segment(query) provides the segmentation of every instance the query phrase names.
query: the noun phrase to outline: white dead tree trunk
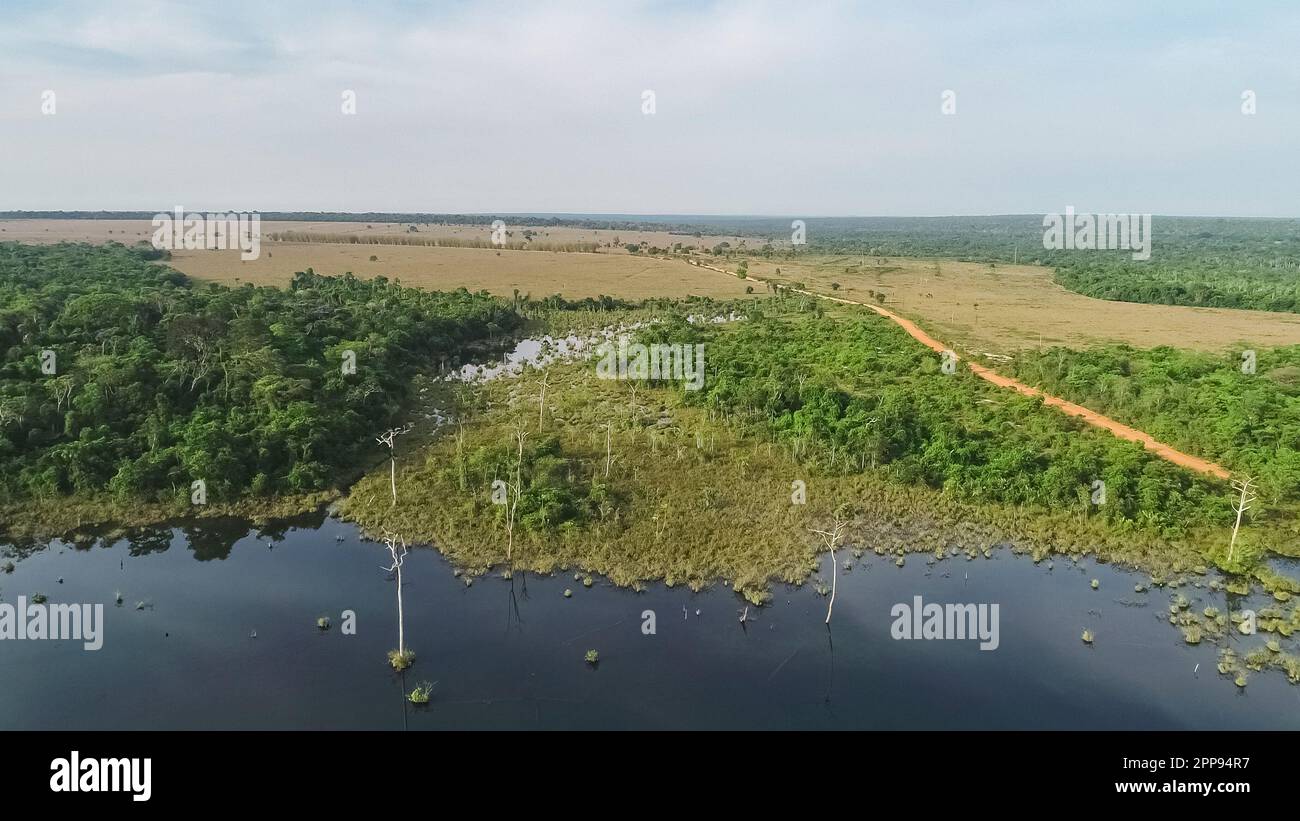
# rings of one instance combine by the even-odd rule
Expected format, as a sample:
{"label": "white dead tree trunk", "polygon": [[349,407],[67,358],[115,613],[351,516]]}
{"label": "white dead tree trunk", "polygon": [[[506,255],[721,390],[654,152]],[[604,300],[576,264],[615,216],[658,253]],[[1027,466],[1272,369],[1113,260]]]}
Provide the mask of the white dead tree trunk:
{"label": "white dead tree trunk", "polygon": [[1240,495],[1235,507],[1236,517],[1227,561],[1232,562],[1236,542],[1243,515],[1249,509],[1257,497],[1252,488],[1254,481],[1250,476],[1245,478],[1232,481],[1232,487],[1239,491]]}
{"label": "white dead tree trunk", "polygon": [[842,535],[843,530],[848,523],[842,519],[836,516],[832,531],[817,530],[810,527],[810,531],[822,537],[828,548],[831,556],[833,565],[832,574],[832,587],[825,624],[829,624],[832,614],[836,594],[838,571],[837,559],[835,553],[835,548]]}
{"label": "white dead tree trunk", "polygon": [[409,423],[403,427],[390,429],[378,437],[376,441],[388,447],[390,451],[390,475],[392,495],[392,506],[396,505],[397,498],[396,493],[395,468],[395,441],[396,437],[410,432],[413,428],[413,423]]}
{"label": "white dead tree trunk", "polygon": [[612,434],[612,421],[607,424],[606,451],[606,459],[604,476],[608,478],[610,470],[612,458],[612,450],[611,446]]}
{"label": "white dead tree trunk", "polygon": [[544,420],[544,413],[546,393],[549,380],[549,370],[544,373],[539,402],[539,431],[543,428]]}
{"label": "white dead tree trunk", "polygon": [[[386,533],[383,540],[390,554],[392,561],[391,566],[383,569],[391,573],[396,572],[397,590],[397,599],[399,622],[399,641],[398,654],[404,657],[406,653],[404,641],[404,626],[402,596],[402,579],[401,568],[408,551],[407,545],[404,538]],[[397,548],[400,542],[400,554]]]}
{"label": "white dead tree trunk", "polygon": [[507,529],[508,535],[507,562],[512,561],[513,547],[513,534],[518,502],[522,492],[522,463],[524,442],[528,432],[522,427],[515,432],[517,443],[517,455],[515,469],[515,478],[513,484],[507,483],[507,488],[512,494],[513,498],[508,499],[509,505],[507,509]]}

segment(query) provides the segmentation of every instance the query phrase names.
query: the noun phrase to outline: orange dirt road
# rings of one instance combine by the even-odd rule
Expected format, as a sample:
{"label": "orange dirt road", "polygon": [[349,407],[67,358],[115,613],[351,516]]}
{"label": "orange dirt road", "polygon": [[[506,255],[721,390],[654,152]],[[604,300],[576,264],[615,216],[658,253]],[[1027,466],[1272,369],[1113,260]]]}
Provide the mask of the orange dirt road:
{"label": "orange dirt road", "polygon": [[[1110,432],[1117,437],[1142,444],[1147,450],[1172,463],[1198,472],[1227,480],[1232,474],[1220,465],[1180,451],[1155,439],[1148,434],[1079,405],[1002,375],[980,364],[967,362],[967,366],[980,377],[1000,387],[1012,389],[1026,396],[1041,397],[1044,403]],[[915,323],[879,306],[805,290],[790,288],[793,292],[838,303],[863,306],[896,323],[915,339],[937,352],[950,351],[947,346],[930,336]],[[709,265],[697,265],[733,277],[733,273]],[[753,281],[767,283],[762,279],[747,277]],[[959,357],[953,352],[954,360]]]}

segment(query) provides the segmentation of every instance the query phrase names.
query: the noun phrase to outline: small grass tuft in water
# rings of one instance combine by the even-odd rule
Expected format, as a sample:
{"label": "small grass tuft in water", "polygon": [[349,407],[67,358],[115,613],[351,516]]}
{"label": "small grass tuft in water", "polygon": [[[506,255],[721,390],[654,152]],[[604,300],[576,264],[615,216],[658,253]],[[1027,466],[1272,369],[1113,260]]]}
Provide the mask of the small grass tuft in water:
{"label": "small grass tuft in water", "polygon": [[573,594],[572,589],[566,588],[563,592],[564,598],[571,598]]}
{"label": "small grass tuft in water", "polygon": [[47,597],[44,594],[38,593],[32,595],[31,600],[32,604],[43,604],[47,601]]}
{"label": "small grass tuft in water", "polygon": [[1083,642],[1090,645],[1094,642],[1094,634],[1089,630],[1085,629],[1083,632],[1081,637]]}
{"label": "small grass tuft in water", "polygon": [[1100,584],[1098,579],[1092,579],[1090,583],[1091,588],[1095,590],[1099,588]]}
{"label": "small grass tuft in water", "polygon": [[413,663],[415,659],[415,652],[408,650],[401,652],[391,649],[388,653],[388,660],[393,669],[400,672],[409,668]]}
{"label": "small grass tuft in water", "polygon": [[316,621],[316,625],[320,630],[324,631],[329,629],[331,625],[330,619],[326,616],[321,616]]}
{"label": "small grass tuft in water", "polygon": [[408,700],[414,704],[425,704],[429,703],[434,684],[427,682],[423,682],[415,687],[412,692],[408,695]]}
{"label": "small grass tuft in water", "polygon": [[585,655],[585,660],[587,664],[594,666],[598,664],[599,660],[599,654],[597,650],[593,649],[589,649]]}

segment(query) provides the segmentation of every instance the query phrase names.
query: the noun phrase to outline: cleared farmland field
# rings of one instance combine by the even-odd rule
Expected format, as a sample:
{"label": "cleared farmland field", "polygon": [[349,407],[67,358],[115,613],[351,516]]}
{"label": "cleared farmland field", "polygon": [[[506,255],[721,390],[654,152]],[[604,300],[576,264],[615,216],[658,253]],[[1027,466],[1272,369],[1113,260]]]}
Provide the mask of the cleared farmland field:
{"label": "cleared farmland field", "polygon": [[[1027,347],[1058,345],[1077,347],[1093,343],[1122,342],[1142,347],[1165,345],[1218,352],[1235,347],[1300,344],[1300,314],[1131,303],[1095,299],[1072,292],[1053,282],[1051,269],[1027,265],[997,265],[914,258],[883,258],[839,255],[772,261],[751,257],[748,270],[754,277],[806,284],[810,289],[860,301],[872,301],[870,292],[885,293],[885,307],[914,319],[940,339],[967,351],[1001,354]],[[730,269],[734,264],[710,263]]]}
{"label": "cleared farmland field", "polygon": [[[761,246],[765,241],[734,236],[710,235],[699,236],[665,231],[628,231],[555,226],[506,225],[510,242],[521,240],[525,230],[535,233],[535,241],[545,243],[594,242],[601,246],[601,253],[627,254],[622,245],[629,243],[641,243],[664,248],[680,243],[685,247],[707,250],[725,241],[736,247]],[[152,238],[153,228],[149,220],[75,219],[0,219],[0,241],[17,241],[29,243],[55,243],[63,241],[79,241],[97,243],[116,241],[128,244]],[[454,224],[417,224],[415,232],[410,231],[411,223],[328,222],[312,221],[262,221],[263,239],[280,232],[304,232],[321,235],[356,235],[369,241],[381,241],[406,237],[432,239],[437,238],[490,241],[491,226]]]}
{"label": "cleared farmland field", "polygon": [[[386,276],[408,285],[435,290],[462,287],[508,296],[516,289],[537,298],[559,292],[569,298],[605,295],[635,299],[696,295],[722,298],[743,297],[748,283],[676,261],[627,254],[571,253],[455,248],[314,243],[263,243],[260,259],[241,262],[238,251],[175,251],[170,265],[197,279],[230,284],[286,285],[294,273],[310,268],[321,274],[341,274],[349,271],[360,277]],[[753,289],[762,297],[763,287]]]}

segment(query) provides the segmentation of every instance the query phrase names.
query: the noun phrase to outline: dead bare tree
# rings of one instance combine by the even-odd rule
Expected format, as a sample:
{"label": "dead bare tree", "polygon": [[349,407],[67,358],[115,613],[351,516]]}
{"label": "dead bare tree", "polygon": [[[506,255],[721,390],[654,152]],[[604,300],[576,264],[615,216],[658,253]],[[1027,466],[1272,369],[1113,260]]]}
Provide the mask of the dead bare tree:
{"label": "dead bare tree", "polygon": [[395,441],[396,437],[410,432],[414,427],[413,423],[408,423],[403,427],[390,429],[376,438],[377,442],[388,447],[390,451],[390,475],[392,495],[392,506],[395,506],[397,501],[395,475]]}
{"label": "dead bare tree", "polygon": [[612,460],[612,449],[611,445],[612,435],[612,428],[613,422],[611,421],[607,423],[606,452],[606,459],[604,475],[608,479]]}
{"label": "dead bare tree", "polygon": [[[409,665],[409,657],[404,644],[404,624],[402,598],[402,576],[401,569],[405,558],[409,551],[407,544],[403,538],[391,534],[386,531],[383,541],[390,554],[392,562],[390,566],[383,569],[387,572],[396,574],[398,615],[399,619],[399,643],[395,658],[390,655],[390,661],[399,671]],[[400,553],[397,547],[400,542]]]}
{"label": "dead bare tree", "polygon": [[1232,561],[1236,542],[1243,515],[1256,500],[1257,496],[1253,489],[1254,479],[1250,477],[1246,477],[1232,481],[1232,487],[1240,493],[1239,499],[1235,505],[1236,519],[1233,530],[1228,557],[1228,562]]}
{"label": "dead bare tree", "polygon": [[833,565],[832,574],[832,587],[825,624],[829,624],[831,617],[836,594],[838,567],[835,551],[836,546],[843,534],[843,530],[849,522],[837,514],[834,519],[833,526],[830,531],[809,528],[810,532],[820,536],[826,544],[830,553]]}
{"label": "dead bare tree", "polygon": [[541,387],[539,402],[539,431],[542,429],[544,421],[544,412],[546,393],[549,380],[549,371],[545,371]]}
{"label": "dead bare tree", "polygon": [[517,455],[515,469],[515,478],[513,484],[507,481],[507,489],[512,497],[508,497],[507,516],[507,532],[508,536],[507,561],[512,563],[513,547],[513,535],[518,503],[522,492],[522,466],[524,442],[527,435],[526,428],[522,426],[514,432],[517,443]]}

